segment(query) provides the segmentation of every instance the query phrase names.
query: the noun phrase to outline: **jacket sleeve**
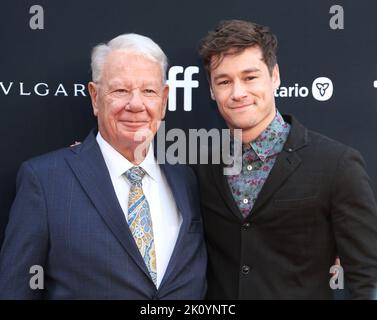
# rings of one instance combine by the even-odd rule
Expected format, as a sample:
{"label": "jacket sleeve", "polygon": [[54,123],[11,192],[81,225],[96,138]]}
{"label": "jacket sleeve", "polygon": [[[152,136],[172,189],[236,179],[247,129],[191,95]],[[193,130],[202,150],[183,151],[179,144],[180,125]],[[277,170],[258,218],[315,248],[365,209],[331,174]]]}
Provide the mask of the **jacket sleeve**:
{"label": "jacket sleeve", "polygon": [[332,187],[331,206],[331,213],[337,250],[344,273],[345,280],[353,299],[377,299],[377,209],[373,191],[370,185],[369,178],[365,170],[365,165],[360,153],[349,147],[341,157],[339,161]]}
{"label": "jacket sleeve", "polygon": [[36,299],[41,298],[43,294],[43,290],[37,288],[33,290],[30,285],[30,281],[32,281],[32,288],[36,286],[40,288],[44,281],[40,281],[42,275],[40,266],[44,270],[48,247],[48,234],[47,213],[44,194],[41,184],[31,166],[27,161],[20,168],[17,179],[17,191],[15,199],[10,212],[8,224],[5,233],[5,237],[0,254],[0,299]]}

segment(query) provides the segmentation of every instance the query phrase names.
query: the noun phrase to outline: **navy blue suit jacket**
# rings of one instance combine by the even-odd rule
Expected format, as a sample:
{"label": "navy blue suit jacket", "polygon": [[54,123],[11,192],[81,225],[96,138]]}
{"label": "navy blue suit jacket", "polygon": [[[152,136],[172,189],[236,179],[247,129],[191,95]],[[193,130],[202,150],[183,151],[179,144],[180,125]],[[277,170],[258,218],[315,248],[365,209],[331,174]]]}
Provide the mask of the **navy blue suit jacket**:
{"label": "navy blue suit jacket", "polygon": [[[17,181],[17,194],[12,207],[0,256],[0,298],[11,299],[198,299],[204,298],[206,287],[206,252],[203,236],[196,179],[190,168],[180,165],[161,165],[183,219],[178,238],[164,277],[158,290],[154,286],[143,260],[134,241],[123,212],[116,197],[108,171],[94,134],[92,131],[82,144],[50,153],[25,162],[21,167]],[[30,289],[29,282],[31,277],[30,268],[34,265],[41,265],[44,270],[44,290]]]}

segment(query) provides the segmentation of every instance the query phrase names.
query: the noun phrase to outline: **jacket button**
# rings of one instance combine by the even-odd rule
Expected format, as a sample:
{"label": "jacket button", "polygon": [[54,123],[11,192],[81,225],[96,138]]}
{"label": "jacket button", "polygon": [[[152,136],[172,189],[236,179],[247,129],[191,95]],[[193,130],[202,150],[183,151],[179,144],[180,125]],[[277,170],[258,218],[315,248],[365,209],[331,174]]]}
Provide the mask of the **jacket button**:
{"label": "jacket button", "polygon": [[242,227],[243,230],[248,230],[250,228],[250,224],[251,223],[247,222],[243,224]]}
{"label": "jacket button", "polygon": [[245,275],[247,275],[250,271],[251,268],[247,265],[243,265],[242,268],[242,273]]}

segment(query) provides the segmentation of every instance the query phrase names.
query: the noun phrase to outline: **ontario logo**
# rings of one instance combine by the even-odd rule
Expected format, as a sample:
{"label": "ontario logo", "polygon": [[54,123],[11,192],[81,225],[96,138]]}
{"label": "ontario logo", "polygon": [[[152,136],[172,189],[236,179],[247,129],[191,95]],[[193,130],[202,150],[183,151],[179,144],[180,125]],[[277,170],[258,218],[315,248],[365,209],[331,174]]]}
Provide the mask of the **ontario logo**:
{"label": "ontario logo", "polygon": [[319,77],[313,80],[311,87],[311,90],[305,86],[301,86],[297,83],[293,86],[286,87],[280,86],[275,92],[275,97],[280,98],[297,98],[301,97],[304,98],[308,97],[311,91],[313,98],[319,101],[325,101],[329,100],[332,96],[334,91],[333,81],[327,77]]}

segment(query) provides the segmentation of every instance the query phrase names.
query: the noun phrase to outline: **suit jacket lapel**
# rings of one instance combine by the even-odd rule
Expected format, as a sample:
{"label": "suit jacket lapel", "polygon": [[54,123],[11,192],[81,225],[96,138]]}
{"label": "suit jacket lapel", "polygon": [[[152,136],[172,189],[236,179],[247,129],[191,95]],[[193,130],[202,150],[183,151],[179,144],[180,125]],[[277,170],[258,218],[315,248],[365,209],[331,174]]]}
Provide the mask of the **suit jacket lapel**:
{"label": "suit jacket lapel", "polygon": [[307,139],[307,129],[300,124],[294,117],[285,114],[284,120],[289,123],[290,123],[291,127],[289,135],[282,151],[278,156],[274,165],[264,185],[261,190],[248,218],[251,218],[257,214],[258,209],[262,207],[284,183],[289,176],[298,168],[301,162],[301,158],[296,151],[306,146],[308,142]]}
{"label": "suit jacket lapel", "polygon": [[230,188],[228,183],[227,178],[224,174],[224,165],[220,164],[221,165],[212,165],[210,166],[214,181],[217,188],[220,194],[223,199],[225,204],[234,215],[237,219],[243,219],[243,217],[234,199]]}
{"label": "suit jacket lapel", "polygon": [[69,164],[84,190],[103,219],[105,223],[134,261],[143,271],[149,278],[150,276],[146,266],[129,229],[126,219],[117,199],[104,159],[95,138],[94,132],[91,132],[88,137],[81,145],[71,150],[77,154],[67,158]]}
{"label": "suit jacket lapel", "polygon": [[[297,169],[301,162],[301,159],[296,151],[304,146],[308,143],[307,138],[307,130],[293,117],[285,114],[284,119],[291,124],[291,130],[283,150],[278,156],[274,165],[261,191],[260,192],[251,212],[247,219],[254,217],[259,208],[261,208],[284,183],[289,176]],[[223,172],[224,165],[210,165],[214,180],[220,194],[226,206],[227,206],[237,219],[244,219],[233,197],[226,177]]]}
{"label": "suit jacket lapel", "polygon": [[[256,212],[264,203],[270,199],[272,195],[276,192],[288,177],[294,172],[301,162],[300,157],[295,153],[288,152],[283,150],[277,158],[273,168],[270,173],[262,189],[259,194],[250,214],[247,219],[255,216],[254,212]],[[233,197],[226,177],[223,172],[223,166],[219,165],[211,165],[214,179],[219,192],[225,203],[237,219],[244,219]]]}
{"label": "suit jacket lapel", "polygon": [[284,150],[283,149],[277,158],[275,163],[266,181],[261,190],[251,211],[251,214],[247,217],[254,217],[260,207],[262,207],[272,196],[284,183],[287,178],[294,172],[301,162],[301,158],[295,153],[290,153]]}

